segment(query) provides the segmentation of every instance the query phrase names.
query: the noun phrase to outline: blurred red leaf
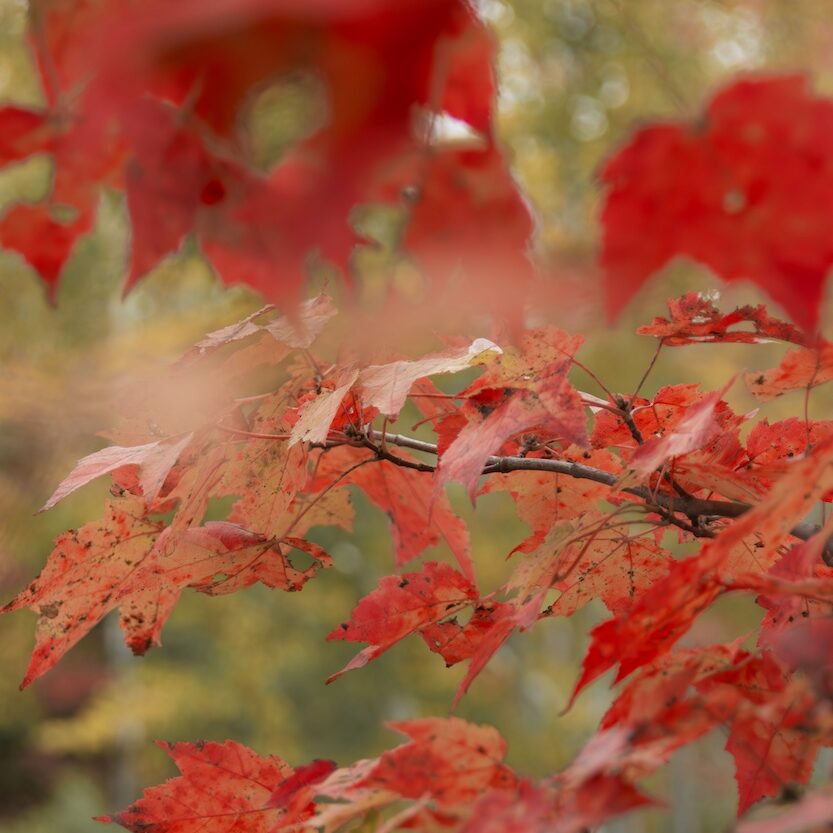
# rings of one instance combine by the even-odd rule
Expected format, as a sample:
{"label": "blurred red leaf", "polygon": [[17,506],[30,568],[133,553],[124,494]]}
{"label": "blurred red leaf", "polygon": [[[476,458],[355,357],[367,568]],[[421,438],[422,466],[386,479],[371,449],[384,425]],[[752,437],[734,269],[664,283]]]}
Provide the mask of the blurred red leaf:
{"label": "blurred red leaf", "polygon": [[[508,274],[521,283],[533,275],[523,252],[532,229],[530,216],[492,134],[495,83],[493,39],[466,0],[363,0],[350,4],[269,0],[199,2],[40,0],[34,4],[32,40],[48,102],[42,112],[13,107],[0,108],[0,165],[43,151],[53,154],[57,174],[51,194],[38,205],[13,207],[0,222],[0,243],[19,252],[41,273],[52,291],[77,238],[89,230],[101,187],[126,189],[133,235],[128,288],[193,235],[225,283],[246,283],[271,300],[299,301],[309,256],[317,252],[343,269],[358,239],[347,216],[356,204],[378,201],[402,203],[402,193],[416,193],[403,241],[422,263],[428,283],[441,287],[461,260],[469,269],[467,280],[494,313],[506,308],[506,298],[491,289]],[[254,91],[301,73],[321,83],[327,121],[296,141],[267,173],[257,169],[245,128]],[[418,112],[430,123],[444,115],[463,120],[478,137],[478,146],[462,153],[435,145],[437,137],[419,125]],[[68,205],[77,215],[70,224],[49,221],[55,205]],[[439,211],[447,221],[438,231],[432,221]],[[485,282],[481,270],[485,264],[494,270]]]}
{"label": "blurred red leaf", "polygon": [[602,176],[608,187],[603,213],[604,234],[603,263],[606,271],[608,308],[617,314],[647,279],[677,255],[685,255],[708,266],[726,280],[746,279],[755,282],[787,310],[796,323],[812,334],[817,325],[825,279],[833,260],[833,243],[827,210],[833,199],[833,170],[828,150],[833,142],[833,101],[812,96],[803,77],[789,76],[738,80],[711,99],[702,120],[691,126],[674,124],[656,125],[643,129],[608,163]]}

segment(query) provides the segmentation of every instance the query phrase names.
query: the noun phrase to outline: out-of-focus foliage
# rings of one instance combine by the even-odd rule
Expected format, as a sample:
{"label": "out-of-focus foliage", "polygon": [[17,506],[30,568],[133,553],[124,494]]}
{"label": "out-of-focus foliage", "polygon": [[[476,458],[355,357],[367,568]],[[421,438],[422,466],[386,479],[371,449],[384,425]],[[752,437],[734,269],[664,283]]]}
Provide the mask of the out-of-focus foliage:
{"label": "out-of-focus foliage", "polygon": [[[97,830],[89,816],[132,799],[140,785],[171,774],[149,739],[233,738],[298,763],[318,756],[347,761],[382,748],[381,721],[447,711],[460,678],[415,644],[402,646],[362,672],[325,687],[322,680],[344,663],[351,649],[323,642],[326,634],[391,566],[392,549],[386,520],[362,503],[354,534],[319,536],[336,560],[335,570],[299,594],[272,594],[260,587],[217,600],[187,595],[166,629],[164,649],[142,659],[125,656],[109,622],[97,632],[97,641],[74,649],[66,661],[21,696],[16,690],[30,647],[31,620],[25,613],[3,620],[0,653],[0,829],[10,833]],[[594,170],[635,124],[653,118],[691,116],[714,85],[742,70],[811,69],[817,90],[833,92],[833,23],[824,4],[808,0],[481,0],[481,9],[501,40],[500,126],[516,171],[540,217],[539,253],[572,302],[539,312],[576,331],[601,323],[594,278],[586,275],[596,241]],[[5,602],[41,567],[54,535],[98,511],[104,486],[89,486],[48,514],[33,515],[76,458],[100,445],[94,434],[107,428],[111,404],[134,376],[151,372],[206,331],[238,318],[258,304],[249,294],[221,289],[196,251],[188,249],[167,262],[125,300],[120,296],[127,241],[123,206],[114,196],[102,201],[96,232],[73,253],[55,308],[48,305],[38,279],[17,257],[0,252],[0,588]],[[575,638],[600,611],[592,606],[575,622],[560,619],[509,643],[460,705],[459,716],[495,724],[510,741],[510,763],[535,775],[566,764],[607,703],[608,694],[596,686],[567,717],[560,717],[585,646]],[[726,810],[697,801],[730,772],[728,758],[713,759],[721,739],[713,737],[700,751],[690,751],[672,768],[682,831],[709,830]],[[0,101],[35,103],[40,95],[22,38],[27,7],[18,0],[0,0]],[[524,535],[505,501],[493,495],[479,501],[473,548],[484,588],[506,576],[505,556]],[[634,388],[654,348],[647,338],[638,355],[615,348],[637,319],[632,311],[620,327],[595,340],[587,361],[620,389]],[[719,384],[750,355],[742,347],[722,348],[718,364],[705,346],[695,359],[682,350],[663,358],[650,387],[671,379]],[[292,120],[317,118],[294,87],[278,115],[265,102],[255,135],[265,165],[293,135]],[[672,267],[663,283],[644,290],[641,321],[661,312],[663,299],[686,287],[713,289],[714,281],[703,269]],[[36,159],[0,174],[0,205],[42,192],[49,172],[45,159]],[[367,258],[369,292],[386,264],[384,252]],[[617,829],[642,831],[649,822],[639,817]],[[723,606],[722,615],[741,621],[745,611]],[[719,616],[698,627],[720,634]],[[758,350],[754,360],[764,367],[772,358]],[[732,300],[756,297],[747,290],[731,293]],[[395,279],[407,287],[408,273],[400,270]],[[458,493],[456,507],[470,511]]]}

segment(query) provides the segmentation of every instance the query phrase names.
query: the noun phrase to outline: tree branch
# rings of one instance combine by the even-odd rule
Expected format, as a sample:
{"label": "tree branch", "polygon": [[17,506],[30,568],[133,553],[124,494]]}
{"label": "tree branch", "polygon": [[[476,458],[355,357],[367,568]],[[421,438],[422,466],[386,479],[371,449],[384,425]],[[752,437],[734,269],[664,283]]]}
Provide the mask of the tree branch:
{"label": "tree branch", "polygon": [[[646,486],[631,486],[620,490],[639,498],[669,522],[686,530],[698,537],[714,538],[716,534],[704,521],[708,519],[740,517],[752,508],[751,504],[740,502],[702,499],[690,496],[656,494]],[[487,458],[482,474],[505,473],[516,471],[543,471],[591,481],[613,487],[619,482],[617,476],[609,472],[572,461],[511,456],[498,457],[494,456]],[[371,429],[367,432],[368,440],[377,441],[438,456],[438,449],[436,444],[401,435]],[[791,534],[798,539],[806,541],[819,532],[820,526],[807,522],[801,522],[793,527]],[[833,544],[829,541],[822,556],[828,565],[833,566]],[[396,464],[404,464],[408,462],[387,454],[383,457]],[[432,471],[434,467],[426,464],[424,470]],[[687,521],[674,517],[684,515]]]}

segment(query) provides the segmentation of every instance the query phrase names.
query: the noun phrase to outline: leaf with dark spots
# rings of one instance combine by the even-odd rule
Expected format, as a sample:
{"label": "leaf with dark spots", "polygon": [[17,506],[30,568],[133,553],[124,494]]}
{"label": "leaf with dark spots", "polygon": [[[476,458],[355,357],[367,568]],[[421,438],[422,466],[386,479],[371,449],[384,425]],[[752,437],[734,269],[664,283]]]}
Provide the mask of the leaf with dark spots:
{"label": "leaf with dark spots", "polygon": [[144,503],[140,498],[128,497],[109,504],[103,520],[86,524],[75,533],[65,533],[58,538],[46,566],[38,578],[2,610],[6,612],[28,607],[39,613],[35,648],[21,687],[26,686],[49,669],[111,610],[118,606],[117,592],[126,585],[135,570],[148,556],[162,530],[162,524],[144,518]]}
{"label": "leaf with dark spots", "polygon": [[390,790],[404,797],[415,799],[427,792],[440,808],[450,808],[465,802],[470,802],[504,774],[503,759],[507,745],[494,728],[469,723],[458,718],[445,718],[426,718],[389,724],[392,728],[409,737],[409,742],[383,754],[359,785]]}
{"label": "leaf with dark spots", "polygon": [[[763,305],[740,307],[729,313],[721,313],[706,295],[690,292],[680,298],[667,301],[670,318],[658,317],[650,324],[639,327],[636,333],[661,339],[663,346],[679,346],[703,343],[764,343],[774,339],[805,346],[808,337],[792,324],[770,317]],[[747,328],[752,325],[752,332]]]}
{"label": "leaf with dark spots", "polygon": [[456,618],[429,624],[421,629],[421,635],[430,650],[440,654],[448,667],[463,661],[469,661],[469,667],[455,695],[455,704],[459,701],[492,657],[521,623],[521,614],[515,605],[501,602],[486,601],[477,605],[465,625],[459,624]]}
{"label": "leaf with dark spots", "polygon": [[816,346],[799,348],[787,352],[778,366],[762,372],[753,371],[745,374],[745,381],[748,389],[757,400],[768,401],[793,391],[810,389],[833,379],[833,344],[821,339]]}
{"label": "leaf with dark spots", "polygon": [[517,434],[540,427],[550,434],[563,438],[566,443],[586,444],[586,419],[581,399],[566,377],[569,363],[564,361],[532,390],[484,390],[469,398],[461,409],[468,422],[441,456],[437,476],[438,485],[451,481],[462,482],[473,501],[479,479],[488,458],[499,451],[504,442]]}
{"label": "leaf with dark spots", "polygon": [[[226,522],[211,522],[202,527],[185,528],[174,545],[168,545],[172,529],[145,517],[145,503],[139,498],[129,496],[110,503],[103,522],[89,523],[75,533],[66,533],[59,537],[43,573],[2,610],[6,612],[28,607],[39,613],[36,646],[22,686],[27,685],[48,670],[110,611],[118,608],[126,642],[136,654],[144,654],[151,646],[160,643],[162,627],[186,586],[211,595],[233,592],[259,581],[273,588],[296,591],[322,567],[330,566],[330,559],[318,546],[292,537],[283,545]],[[304,571],[294,568],[284,550],[293,547],[304,549],[316,562]]]}
{"label": "leaf with dark spots", "polygon": [[292,805],[292,813],[287,807],[270,804],[274,791],[294,776],[292,766],[275,756],[260,756],[250,749],[233,741],[214,742],[159,744],[173,759],[182,774],[158,786],[146,789],[143,796],[124,811],[113,816],[98,817],[99,821],[115,823],[135,833],[225,833],[232,825],[253,833],[268,833],[300,822],[312,815],[311,795],[299,806]]}
{"label": "leaf with dark spots", "polygon": [[558,577],[553,586],[562,593],[551,606],[551,614],[569,616],[594,599],[599,598],[612,614],[626,614],[644,593],[668,573],[673,561],[662,549],[649,539],[619,538],[599,535],[586,542],[580,541],[572,543],[554,557],[551,574]]}
{"label": "leaf with dark spots", "polygon": [[342,626],[330,632],[327,639],[369,643],[368,647],[359,652],[345,668],[328,678],[329,683],[347,671],[362,667],[377,657],[407,636],[448,617],[454,609],[462,610],[477,599],[476,589],[464,576],[449,566],[435,562],[426,562],[420,572],[405,574],[408,583],[402,588],[400,577],[391,576],[381,579],[377,588],[358,603],[346,628]]}

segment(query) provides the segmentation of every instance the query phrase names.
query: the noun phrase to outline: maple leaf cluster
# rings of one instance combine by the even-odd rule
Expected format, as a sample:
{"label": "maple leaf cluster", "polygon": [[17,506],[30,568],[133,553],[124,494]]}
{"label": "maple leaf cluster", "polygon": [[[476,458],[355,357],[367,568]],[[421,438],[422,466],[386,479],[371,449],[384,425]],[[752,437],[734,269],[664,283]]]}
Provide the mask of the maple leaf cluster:
{"label": "maple leaf cluster", "polygon": [[[727,279],[750,277],[781,301],[796,325],[749,305],[726,313],[695,293],[670,302],[668,315],[638,329],[662,350],[705,344],[782,342],[789,347],[776,367],[730,379],[715,392],[680,383],[642,394],[603,387],[604,398],[582,391],[582,337],[548,326],[511,330],[504,339],[450,337],[427,355],[362,354],[334,343],[343,314],[326,294],[301,302],[303,263],[313,247],[342,263],[355,241],[346,216],[354,203],[411,191],[404,243],[440,283],[465,260],[510,274],[523,295],[529,218],[492,135],[492,39],[463,0],[315,2],[40,2],[33,5],[32,43],[43,74],[47,103],[43,111],[3,108],[0,159],[7,162],[45,151],[56,159],[54,188],[41,204],[12,207],[0,221],[0,243],[20,251],[53,285],[75,239],[89,228],[100,187],[125,188],[134,237],[128,286],[193,233],[225,280],[246,282],[285,307],[269,305],[199,341],[169,372],[126,398],[107,447],[83,458],[44,504],[46,510],[98,477],[110,477],[111,495],[100,518],[60,535],[42,573],[2,610],[32,609],[38,616],[36,643],[23,686],[47,672],[109,612],[118,610],[126,642],[137,655],[160,643],[165,622],[186,589],[217,596],[257,584],[295,593],[335,560],[315,540],[315,527],[351,528],[355,493],[363,493],[390,521],[395,567],[327,637],[363,646],[331,682],[413,637],[450,666],[466,663],[458,701],[509,637],[600,600],[611,616],[595,628],[571,700],[611,669],[622,686],[596,733],[566,769],[536,782],[519,776],[503,763],[505,744],[496,730],[448,717],[394,723],[407,743],[344,768],[319,760],[295,768],[234,743],[165,744],[181,774],[107,820],[139,832],[338,830],[362,820],[378,829],[578,833],[652,801],[640,784],[678,749],[721,727],[735,764],[739,814],[810,779],[819,750],[833,744],[830,667],[833,638],[833,519],[815,525],[810,514],[833,495],[833,421],[735,412],[725,399],[732,385],[743,384],[762,404],[833,380],[833,347],[817,331],[822,283],[831,259],[827,221],[830,157],[819,149],[831,128],[833,103],[811,97],[800,78],[743,80],[713,99],[705,128],[651,127],[638,134],[607,166],[603,257],[613,306],[620,306],[646,277],[678,253],[701,260]],[[265,173],[254,170],[237,127],[248,96],[257,84],[300,68],[321,74],[329,91],[330,121]],[[445,488],[458,482],[474,503],[483,493],[506,493],[530,533],[511,552],[512,573],[500,587],[481,587],[467,525],[453,509]],[[678,646],[703,612],[727,594],[749,594],[761,611],[757,632],[724,644]],[[744,831],[780,831],[833,820],[829,791],[810,793],[776,820],[744,820]],[[445,148],[414,126],[414,109],[464,120],[480,137],[473,146]],[[798,207],[787,200],[788,171],[801,184]],[[231,507],[222,520],[205,520],[217,497]],[[399,426],[414,409],[420,414],[420,435]],[[695,555],[676,557],[668,539],[695,547]],[[76,209],[70,224],[54,219],[59,204]],[[415,561],[438,545],[448,560]]]}
{"label": "maple leaf cluster", "polygon": [[[368,364],[327,353],[327,334],[339,321],[333,301],[318,295],[288,318],[270,306],[202,339],[162,378],[127,402],[111,445],[80,460],[44,505],[47,509],[96,478],[109,475],[113,486],[103,517],[60,536],[43,572],[4,609],[29,608],[38,613],[37,642],[23,685],[42,675],[110,611],[119,610],[126,642],[137,655],[160,642],[165,621],[186,588],[214,596],[256,584],[296,592],[334,561],[309,535],[317,525],[351,528],[353,495],[358,489],[389,517],[397,573],[384,578],[327,637],[364,645],[330,683],[413,636],[449,665],[468,664],[456,697],[461,698],[509,636],[600,599],[612,616],[595,628],[573,698],[610,668],[629,681],[603,720],[598,734],[568,769],[535,785],[499,768],[475,790],[454,786],[469,768],[486,777],[443,733],[461,734],[460,744],[479,751],[478,730],[458,721],[431,723],[435,750],[383,755],[370,778],[368,761],[333,773],[320,763],[295,771],[233,744],[170,748],[184,775],[112,818],[130,829],[195,830],[209,818],[239,814],[253,830],[296,826],[330,830],[380,808],[407,803],[394,817],[426,830],[441,822],[450,829],[475,830],[490,816],[517,821],[519,830],[578,830],[651,801],[637,783],[666,762],[674,751],[719,726],[729,726],[727,749],[735,757],[741,812],[790,783],[807,782],[818,750],[831,742],[824,638],[809,640],[807,628],[826,627],[833,612],[833,560],[826,544],[832,524],[820,529],[805,520],[815,504],[833,494],[833,422],[790,419],[775,423],[733,411],[723,398],[729,386],[709,394],[688,383],[662,388],[650,398],[611,391],[605,400],[582,391],[571,381],[583,340],[550,326],[526,331],[517,344],[462,340],[422,357]],[[745,383],[761,399],[815,384],[801,369],[813,365],[820,380],[829,372],[829,347],[754,308],[724,314],[692,294],[669,304],[670,316],[641,329],[670,348],[696,341],[709,321],[708,340],[763,342],[777,335],[792,345],[762,394],[756,376]],[[472,495],[506,492],[531,532],[513,551],[514,568],[504,585],[486,590],[479,585],[467,525],[453,510],[444,490],[454,480]],[[763,611],[757,643],[674,648],[704,610],[730,592],[753,594]],[[435,441],[395,432],[396,421],[409,401],[432,428]],[[204,394],[197,408],[164,410],[164,392],[197,386]],[[680,560],[665,546],[669,529],[683,542],[704,542],[696,555]],[[471,374],[480,374],[456,393],[442,393],[431,377]],[[225,520],[203,521],[214,497],[234,498]],[[454,561],[410,563],[440,544]],[[227,791],[200,787],[220,767]],[[171,796],[180,796],[195,813],[183,818]],[[751,319],[760,331],[734,331],[731,325]],[[249,391],[271,379],[264,393]]]}
{"label": "maple leaf cluster", "polygon": [[[408,213],[401,245],[439,285],[451,272],[513,274],[521,284],[533,274],[525,253],[532,219],[507,167],[493,131],[494,82],[492,37],[465,0],[364,0],[347,4],[332,0],[303,3],[268,0],[169,3],[165,0],[34,0],[30,44],[43,79],[45,104],[39,108],[0,106],[0,166],[49,153],[55,166],[52,187],[40,202],[12,206],[0,219],[0,245],[20,253],[54,292],[63,267],[79,237],[91,230],[101,189],[124,191],[133,235],[126,290],[192,235],[222,281],[247,284],[270,300],[292,304],[300,299],[311,255],[317,253],[350,277],[349,255],[360,240],[348,216],[357,203],[386,203]],[[257,91],[285,79],[314,78],[322,89],[327,119],[308,136],[297,139],[267,171],[259,166],[249,126]],[[440,126],[449,120],[468,129],[468,140],[442,141]]]}

